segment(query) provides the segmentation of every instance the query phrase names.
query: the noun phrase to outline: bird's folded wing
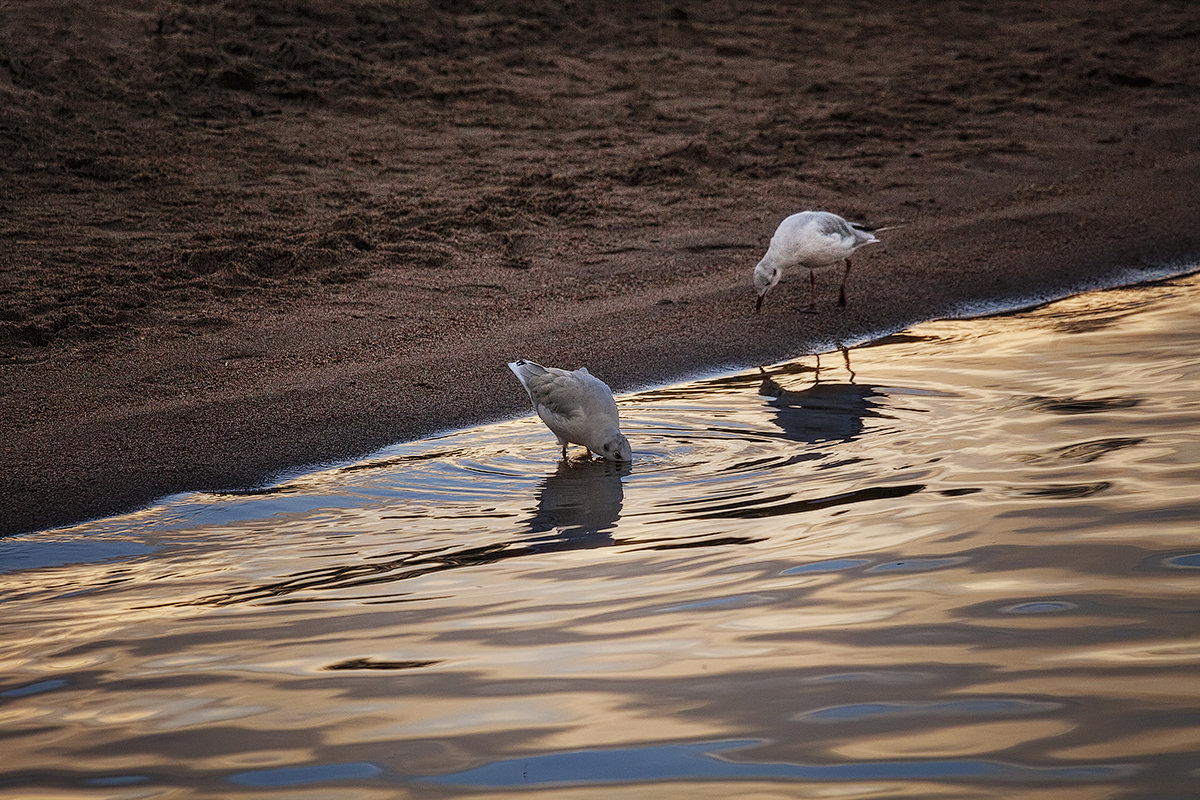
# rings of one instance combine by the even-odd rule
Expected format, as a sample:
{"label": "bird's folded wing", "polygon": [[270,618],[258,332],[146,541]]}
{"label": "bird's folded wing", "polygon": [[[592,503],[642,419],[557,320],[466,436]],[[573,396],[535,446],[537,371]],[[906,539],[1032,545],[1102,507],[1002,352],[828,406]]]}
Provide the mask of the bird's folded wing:
{"label": "bird's folded wing", "polygon": [[847,238],[854,238],[854,234],[851,229],[850,224],[846,220],[831,214],[826,214],[818,218],[817,223],[818,230],[824,235],[829,237],[838,239]]}
{"label": "bird's folded wing", "polygon": [[584,413],[587,400],[585,388],[573,375],[561,370],[548,370],[541,374],[530,377],[527,387],[536,408],[565,421],[579,416]]}

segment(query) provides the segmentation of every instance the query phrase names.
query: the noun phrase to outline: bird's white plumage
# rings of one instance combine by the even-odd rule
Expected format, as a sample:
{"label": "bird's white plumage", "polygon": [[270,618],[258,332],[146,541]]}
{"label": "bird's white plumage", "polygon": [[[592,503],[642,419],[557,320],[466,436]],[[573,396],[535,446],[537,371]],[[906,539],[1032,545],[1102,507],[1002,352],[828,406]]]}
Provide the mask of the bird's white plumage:
{"label": "bird's white plumage", "polygon": [[535,412],[556,436],[565,453],[567,443],[579,444],[608,460],[631,461],[631,450],[626,437],[620,432],[617,406],[610,388],[586,369],[568,370],[544,366],[528,360],[518,360],[507,364],[527,391]]}
{"label": "bird's white plumage", "polygon": [[[767,252],[756,266],[754,272],[754,281],[761,308],[762,299],[782,278],[784,270],[791,267],[804,267],[812,270],[844,262],[849,273],[849,255],[861,246],[879,241],[871,231],[859,224],[850,222],[835,214],[822,211],[804,211],[785,218],[779,225],[771,239]],[[844,304],[844,275],[841,302]]]}

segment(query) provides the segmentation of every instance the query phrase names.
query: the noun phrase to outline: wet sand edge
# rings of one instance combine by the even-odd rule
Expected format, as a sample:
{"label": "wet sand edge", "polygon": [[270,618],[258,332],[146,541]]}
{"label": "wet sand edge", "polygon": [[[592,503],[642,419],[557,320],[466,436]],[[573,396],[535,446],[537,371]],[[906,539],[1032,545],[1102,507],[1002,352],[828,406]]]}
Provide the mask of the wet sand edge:
{"label": "wet sand edge", "polygon": [[[17,511],[0,526],[0,533],[36,530],[130,510],[173,492],[250,487],[303,467],[353,458],[393,443],[528,412],[525,398],[502,365],[505,358],[525,356],[567,366],[587,365],[619,392],[727,367],[770,363],[942,316],[967,302],[1012,302],[1060,296],[1078,288],[1134,280],[1156,268],[1194,265],[1199,242],[1188,229],[1190,178],[1181,171],[1173,184],[1160,174],[1144,176],[1156,186],[1159,203],[1142,202],[1134,213],[1115,208],[1088,218],[1068,240],[1054,217],[1039,223],[1034,215],[1021,221],[1022,238],[1001,245],[1011,224],[992,225],[978,219],[926,221],[893,234],[878,250],[861,254],[847,310],[832,305],[837,276],[822,272],[825,304],[815,316],[796,312],[797,300],[806,287],[798,274],[776,292],[761,315],[752,314],[752,292],[745,278],[753,259],[730,266],[730,286],[681,291],[670,285],[653,285],[640,294],[636,309],[600,303],[585,310],[570,307],[457,343],[449,354],[413,348],[402,358],[351,364],[333,362],[298,370],[279,363],[268,365],[247,388],[225,387],[218,393],[195,392],[180,402],[144,404],[136,386],[114,389],[114,380],[91,403],[77,396],[73,415],[35,430],[17,430],[19,452],[5,454],[17,472],[6,501]],[[66,366],[58,378],[83,381],[80,372],[120,372],[131,354],[115,349]],[[967,278],[903,267],[916,259],[933,264],[960,259],[967,252],[975,263]],[[188,374],[187,351],[148,348],[139,355],[179,375]],[[53,384],[28,383],[24,401],[33,405],[64,402]],[[1111,196],[1110,186],[1091,185],[1094,195]],[[304,313],[283,325],[303,329]],[[366,323],[386,337],[386,321]],[[1058,242],[1034,250],[1030,242]],[[556,457],[549,437],[546,458]]]}

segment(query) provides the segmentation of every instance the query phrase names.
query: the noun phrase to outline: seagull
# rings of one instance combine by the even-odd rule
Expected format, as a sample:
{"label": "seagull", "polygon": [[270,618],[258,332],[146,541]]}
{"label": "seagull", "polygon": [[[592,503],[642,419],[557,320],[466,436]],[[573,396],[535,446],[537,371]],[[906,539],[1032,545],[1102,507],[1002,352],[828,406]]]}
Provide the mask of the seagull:
{"label": "seagull", "polygon": [[756,313],[760,312],[765,295],[780,281],[784,268],[797,266],[808,267],[810,279],[810,304],[807,310],[815,311],[815,278],[813,270],[843,262],[845,267],[840,290],[839,305],[846,306],[846,282],[851,266],[849,257],[859,246],[880,241],[872,233],[890,228],[870,228],[850,222],[835,214],[822,211],[804,211],[784,218],[771,238],[767,252],[754,269],[754,284],[757,292]]}
{"label": "seagull", "polygon": [[610,388],[583,368],[574,371],[544,366],[528,360],[518,360],[507,364],[527,391],[536,414],[557,437],[565,460],[568,443],[580,444],[609,461],[632,461],[632,455],[629,440],[620,432],[617,406]]}

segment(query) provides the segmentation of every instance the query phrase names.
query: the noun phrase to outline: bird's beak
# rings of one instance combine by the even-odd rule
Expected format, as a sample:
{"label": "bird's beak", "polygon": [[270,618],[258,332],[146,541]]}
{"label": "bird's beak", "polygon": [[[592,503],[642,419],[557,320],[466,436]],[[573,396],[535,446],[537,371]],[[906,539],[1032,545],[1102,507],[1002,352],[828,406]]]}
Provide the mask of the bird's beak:
{"label": "bird's beak", "polygon": [[755,307],[755,312],[760,313],[764,298],[765,298],[765,293],[758,295]]}

